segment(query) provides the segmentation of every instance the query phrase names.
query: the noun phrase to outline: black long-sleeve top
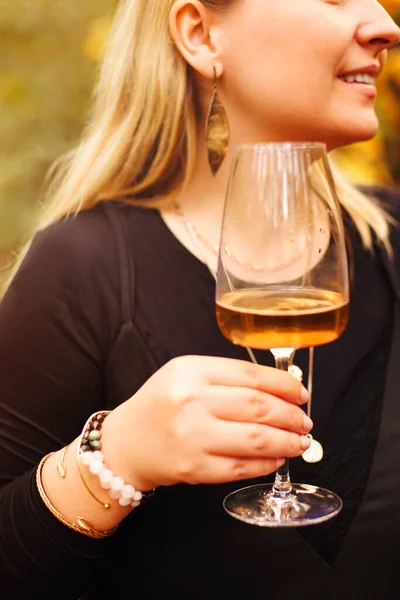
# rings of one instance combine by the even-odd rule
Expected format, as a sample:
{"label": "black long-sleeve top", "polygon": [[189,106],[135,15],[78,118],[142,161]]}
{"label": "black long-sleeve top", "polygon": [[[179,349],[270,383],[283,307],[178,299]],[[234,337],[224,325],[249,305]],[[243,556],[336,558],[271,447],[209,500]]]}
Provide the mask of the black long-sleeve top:
{"label": "black long-sleeve top", "polygon": [[[248,358],[244,349],[233,345],[221,335],[215,320],[215,283],[206,266],[187,251],[166,227],[157,210],[104,203],[91,210],[54,225],[37,235],[25,261],[0,305],[0,598],[61,598],[75,600],[85,593],[91,598],[119,598],[128,589],[133,597],[158,598],[161,594],[179,598],[240,598],[244,593],[266,595],[277,571],[284,565],[293,574],[296,566],[285,564],[286,539],[280,530],[267,531],[239,523],[224,513],[221,502],[226,494],[239,484],[213,486],[174,486],[157,490],[154,498],[128,515],[112,539],[92,540],[67,529],[50,514],[38,495],[34,478],[40,458],[75,439],[91,412],[116,406],[130,397],[154,370],[176,355],[195,354]],[[388,359],[392,337],[394,296],[379,254],[367,254],[351,221],[345,216],[352,270],[350,317],[346,331],[338,341],[316,349],[313,394],[314,436],[324,443],[325,455],[323,462],[307,466],[301,458],[291,461],[292,480],[322,485],[337,492],[345,502],[341,515],[324,524],[300,530],[300,538],[317,558],[332,569],[364,497],[378,435]],[[298,350],[295,361],[307,375],[307,352]],[[269,352],[256,352],[259,363],[273,365]],[[314,598],[300,582],[296,590],[298,598]]]}

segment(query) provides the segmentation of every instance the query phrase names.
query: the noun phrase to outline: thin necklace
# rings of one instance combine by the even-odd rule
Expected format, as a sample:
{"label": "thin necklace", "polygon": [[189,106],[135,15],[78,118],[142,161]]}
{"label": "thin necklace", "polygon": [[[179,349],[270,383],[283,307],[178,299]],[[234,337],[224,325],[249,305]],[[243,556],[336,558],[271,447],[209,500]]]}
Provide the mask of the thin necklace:
{"label": "thin necklace", "polygon": [[[204,249],[206,249],[213,254],[218,255],[219,250],[218,245],[213,245],[208,239],[203,236],[185,214],[176,202],[174,208],[176,213],[184,223],[186,229],[190,232],[191,236],[200,242],[204,254]],[[231,249],[226,244],[223,249],[227,256],[238,264],[243,267],[252,269],[255,272],[259,272],[265,270],[265,265],[250,262],[237,255],[232,253]],[[302,255],[302,251],[301,250],[295,258],[296,259],[300,259]],[[280,264],[277,268],[282,269],[282,266],[288,266],[289,263],[285,264]],[[271,270],[270,266],[269,270]]]}
{"label": "thin necklace", "polygon": [[[211,251],[214,255],[218,256],[218,246],[212,244],[198,232],[195,227],[183,212],[180,206],[176,203],[174,208],[177,215],[182,221],[204,260],[204,262],[214,279],[216,279],[216,273],[209,263],[206,250]],[[314,439],[312,435],[308,432],[307,436],[311,441],[311,446],[301,455],[305,462],[310,463],[315,463],[321,461],[323,457],[323,448],[320,442]],[[307,404],[307,416],[311,419],[312,393],[313,372],[314,358],[314,347],[309,347],[309,363],[307,387],[309,394],[309,401]],[[302,370],[297,365],[291,364],[288,371],[301,382],[303,378]],[[251,348],[244,346],[251,360],[255,364],[259,364]]]}
{"label": "thin necklace", "polygon": [[[204,247],[213,254],[218,255],[218,246],[214,245],[205,238],[200,233],[191,222],[184,213],[179,205],[176,202],[174,207],[176,213],[180,218],[183,222],[186,228],[190,234],[192,238],[201,249],[202,251],[202,255],[204,255]],[[207,261],[207,265],[211,271],[214,276],[215,275],[210,268]]]}
{"label": "thin necklace", "polygon": [[[175,204],[175,211],[182,220],[193,238],[200,242],[202,247],[202,254],[204,254],[204,249],[206,249],[214,255],[218,255],[219,250],[218,245],[214,245],[202,235],[184,213],[178,204]],[[264,265],[259,265],[246,261],[240,257],[232,254],[232,253],[226,244],[224,250],[229,258],[233,259],[238,264],[247,268],[250,268],[254,271],[260,271],[264,269]]]}

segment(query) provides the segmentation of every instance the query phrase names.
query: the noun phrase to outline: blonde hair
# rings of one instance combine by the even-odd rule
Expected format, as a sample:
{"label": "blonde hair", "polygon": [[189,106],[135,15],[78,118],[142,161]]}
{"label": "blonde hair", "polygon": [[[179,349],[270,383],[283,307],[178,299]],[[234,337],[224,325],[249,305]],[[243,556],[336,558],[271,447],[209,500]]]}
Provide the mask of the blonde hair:
{"label": "blonde hair", "polygon": [[[80,145],[74,151],[57,163],[51,172],[51,182],[48,195],[52,200],[48,203],[38,228],[43,228],[64,216],[92,207],[103,199],[113,200],[123,198],[153,206],[159,206],[181,192],[192,173],[195,157],[196,135],[196,99],[190,69],[171,39],[168,23],[169,12],[175,0],[126,0],[120,3],[115,17],[95,96],[94,109]],[[372,249],[373,234],[389,248],[389,217],[376,201],[364,195],[347,182],[338,169],[333,165],[338,194],[342,204],[352,218],[366,248]],[[229,8],[235,0],[201,0],[205,4],[217,9]]]}
{"label": "blonde hair", "polygon": [[92,207],[103,199],[118,199],[124,197],[145,201],[154,206],[180,191],[190,176],[194,165],[196,136],[196,118],[195,97],[188,66],[178,51],[170,36],[168,22],[169,12],[175,0],[126,0],[121,2],[115,16],[105,57],[96,90],[94,109],[81,143],[76,149],[52,167],[48,195],[51,199],[40,226],[45,226],[65,215]]}

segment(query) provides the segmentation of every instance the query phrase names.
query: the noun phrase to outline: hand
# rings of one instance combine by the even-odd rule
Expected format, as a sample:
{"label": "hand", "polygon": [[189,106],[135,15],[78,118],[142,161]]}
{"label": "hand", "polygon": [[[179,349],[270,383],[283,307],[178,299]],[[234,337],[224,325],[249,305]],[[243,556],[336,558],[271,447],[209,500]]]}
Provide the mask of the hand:
{"label": "hand", "polygon": [[272,472],[283,464],[283,457],[293,457],[301,455],[311,442],[303,435],[311,429],[313,423],[299,406],[308,401],[308,392],[291,374],[276,369],[233,359],[198,356],[186,356],[171,360],[152,376],[132,398],[113,411],[105,421],[103,427],[103,446],[106,462],[111,469],[143,491],[162,485],[170,485],[182,482],[191,484],[204,483],[219,483],[262,476]]}

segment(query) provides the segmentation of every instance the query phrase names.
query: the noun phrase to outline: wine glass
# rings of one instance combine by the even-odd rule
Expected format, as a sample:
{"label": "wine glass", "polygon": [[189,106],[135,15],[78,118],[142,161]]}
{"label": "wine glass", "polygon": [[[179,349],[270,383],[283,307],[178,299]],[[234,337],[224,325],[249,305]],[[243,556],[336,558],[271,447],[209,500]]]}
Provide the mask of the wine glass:
{"label": "wine glass", "polygon": [[[232,163],[222,226],[217,276],[216,311],[218,324],[223,334],[235,344],[256,349],[269,349],[274,356],[276,368],[287,370],[297,349],[329,343],[337,339],[346,327],[348,315],[349,291],[347,263],[343,223],[325,146],[321,143],[296,142],[241,145],[236,148]],[[343,502],[334,492],[312,485],[291,483],[287,461],[277,470],[274,483],[249,486],[229,494],[224,501],[224,510],[237,519],[260,526],[301,526],[322,522],[338,514]]]}

